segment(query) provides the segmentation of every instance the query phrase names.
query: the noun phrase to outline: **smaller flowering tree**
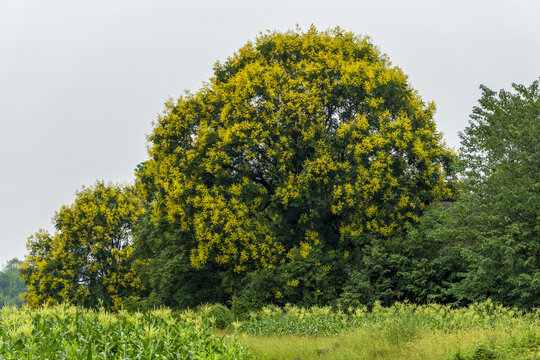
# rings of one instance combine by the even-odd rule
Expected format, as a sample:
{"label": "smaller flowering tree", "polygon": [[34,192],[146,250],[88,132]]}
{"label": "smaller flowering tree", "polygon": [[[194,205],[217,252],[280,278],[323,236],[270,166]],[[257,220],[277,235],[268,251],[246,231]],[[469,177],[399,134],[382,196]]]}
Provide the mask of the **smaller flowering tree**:
{"label": "smaller flowering tree", "polygon": [[27,284],[28,290],[26,297],[29,306],[34,307],[44,304],[49,305],[65,302],[86,306],[102,305],[111,309],[118,309],[122,307],[123,299],[136,294],[142,289],[142,283],[136,273],[136,263],[130,259],[133,249],[131,241],[134,227],[142,211],[141,204],[132,188],[115,185],[106,185],[102,182],[97,182],[93,187],[85,188],[78,192],[74,203],[63,207],[54,215],[56,233],[50,234],[42,229],[30,237],[27,245],[29,253],[21,267],[21,275]]}

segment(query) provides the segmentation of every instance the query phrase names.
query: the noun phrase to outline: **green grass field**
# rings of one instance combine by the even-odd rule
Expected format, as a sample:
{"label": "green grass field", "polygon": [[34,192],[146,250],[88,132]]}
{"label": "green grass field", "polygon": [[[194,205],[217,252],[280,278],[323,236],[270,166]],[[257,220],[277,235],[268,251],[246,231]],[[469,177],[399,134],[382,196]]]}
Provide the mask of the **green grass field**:
{"label": "green grass field", "polygon": [[418,306],[407,304],[398,304],[390,308],[376,306],[370,313],[364,309],[349,309],[348,315],[325,308],[304,309],[290,308],[284,312],[278,309],[268,309],[253,316],[251,320],[238,326],[239,338],[258,355],[265,355],[270,359],[423,359],[540,359],[540,312],[524,313],[485,302],[461,310],[438,305]]}
{"label": "green grass field", "polygon": [[209,307],[177,313],[162,309],[144,314],[121,312],[115,314],[63,306],[33,310],[20,310],[8,307],[0,309],[0,359],[269,359],[305,360],[312,359],[443,359],[466,360],[501,359],[540,359],[540,311],[526,313],[493,305],[490,301],[457,310],[438,305],[418,306],[402,303],[389,308],[377,306],[370,312],[363,308],[337,312],[327,308],[302,309],[293,307],[265,309],[250,316],[249,320],[232,322],[224,329],[212,328],[218,314]]}

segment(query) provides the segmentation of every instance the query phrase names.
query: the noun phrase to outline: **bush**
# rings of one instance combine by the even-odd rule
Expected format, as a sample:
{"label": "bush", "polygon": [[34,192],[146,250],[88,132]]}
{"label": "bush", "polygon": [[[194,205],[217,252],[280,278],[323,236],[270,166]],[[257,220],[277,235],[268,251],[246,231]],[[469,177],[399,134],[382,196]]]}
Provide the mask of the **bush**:
{"label": "bush", "polygon": [[251,297],[246,295],[239,296],[233,297],[232,302],[232,307],[231,309],[234,316],[240,320],[245,320],[249,318],[249,314],[256,311],[260,310],[265,304],[259,299],[255,297]]}
{"label": "bush", "polygon": [[123,304],[126,311],[131,312],[141,312],[145,313],[159,308],[164,306],[160,299],[153,293],[148,297],[144,298],[134,297],[130,297],[124,300]]}
{"label": "bush", "polygon": [[213,327],[220,329],[224,329],[230,327],[234,320],[233,312],[225,306],[220,304],[215,304],[211,305],[202,305],[198,308],[201,313],[203,321],[208,322],[206,321],[213,322]]}

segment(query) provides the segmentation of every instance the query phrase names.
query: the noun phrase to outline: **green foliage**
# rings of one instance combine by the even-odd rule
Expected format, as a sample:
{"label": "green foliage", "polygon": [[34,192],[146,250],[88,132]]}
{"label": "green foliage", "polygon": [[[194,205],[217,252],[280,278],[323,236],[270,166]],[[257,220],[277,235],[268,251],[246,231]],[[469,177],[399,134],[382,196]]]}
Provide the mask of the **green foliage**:
{"label": "green foliage", "polygon": [[144,297],[139,297],[131,296],[123,300],[123,309],[129,312],[139,312],[146,313],[163,307],[163,303],[156,296],[153,292],[149,295]]}
{"label": "green foliage", "polygon": [[[430,202],[450,196],[447,167],[453,157],[435,128],[433,104],[426,105],[408,83],[406,75],[389,61],[369,40],[338,29],[321,32],[312,27],[308,31],[268,32],[247,44],[225,62],[216,64],[213,77],[197,92],[168,103],[149,137],[149,160],[140,166],[137,173],[137,182],[149,209],[147,231],[137,238],[138,255],[149,260],[149,283],[159,296],[171,306],[181,306],[210,300],[249,297],[244,290],[256,296],[253,303],[288,302],[309,305],[328,303],[338,295],[345,282],[347,269],[363,272],[365,264],[355,262],[366,251],[372,253],[383,245],[371,243],[397,234],[409,223],[416,222]],[[258,279],[267,279],[273,287],[262,294],[257,287],[265,285]]]}
{"label": "green foliage", "polygon": [[275,307],[266,307],[259,311],[251,313],[250,319],[242,323],[238,330],[249,334],[262,335],[268,335],[273,334],[277,335],[294,334],[310,336],[319,335],[335,335],[354,328],[358,325],[355,321],[348,321],[353,319],[342,313],[338,313],[332,312],[330,307],[313,307],[309,309],[287,306],[283,309]]}
{"label": "green foliage", "polygon": [[514,85],[517,93],[502,91],[497,94],[486,88],[479,107],[475,108],[470,125],[462,135],[463,145],[458,169],[463,183],[463,191],[456,199],[431,206],[423,215],[419,223],[408,225],[403,233],[387,238],[377,237],[359,252],[351,253],[357,266],[347,269],[348,279],[337,302],[344,307],[365,304],[372,305],[376,300],[388,305],[397,299],[406,299],[418,303],[438,302],[461,305],[488,299],[510,306],[529,308],[540,306],[540,259],[539,224],[540,184],[539,180],[540,154],[537,140],[540,130],[540,115],[538,81],[527,87]]}
{"label": "green foliage", "polygon": [[0,273],[0,308],[6,306],[15,306],[19,307],[25,303],[24,302],[20,295],[26,291],[25,283],[21,280],[19,266],[23,263],[15,257],[14,259],[9,260]]}
{"label": "green foliage", "polygon": [[401,239],[400,244],[405,261],[405,265],[396,270],[402,292],[402,297],[416,303],[453,303],[457,300],[449,292],[449,287],[459,279],[458,274],[464,271],[465,263],[461,256],[459,244],[452,237],[448,236],[450,231],[448,224],[453,215],[449,207],[453,206],[453,201],[432,206],[423,216],[418,225],[408,227],[406,236]]}
{"label": "green foliage", "polygon": [[234,338],[219,338],[210,334],[200,318],[185,316],[181,319],[175,319],[169,310],[157,310],[146,314],[121,312],[114,314],[103,311],[82,310],[74,307],[58,307],[54,308],[40,308],[36,310],[18,310],[11,308],[0,309],[0,359],[163,359],[198,359],[202,360],[219,359],[256,359],[249,350]]}
{"label": "green foliage", "polygon": [[476,301],[488,298],[504,304],[528,308],[540,306],[540,205],[540,105],[539,81],[535,81],[528,87],[513,84],[514,93],[502,89],[498,94],[482,86],[483,95],[474,111],[469,125],[462,134],[461,167],[468,193],[451,209],[452,216],[449,222],[450,236],[462,248],[462,255],[467,263],[467,269],[460,274],[461,280],[452,286],[451,292],[462,301]]}
{"label": "green foliage", "polygon": [[203,321],[207,321],[211,323],[214,328],[221,329],[230,328],[235,319],[233,313],[230,309],[225,306],[221,304],[213,304],[211,305],[207,304],[205,305],[201,305],[198,309],[201,314]]}
{"label": "green foliage", "polygon": [[[270,32],[262,34],[214,69],[214,74],[200,90],[168,103],[149,137],[149,160],[137,167],[135,188],[98,183],[77,193],[76,203],[63,207],[54,217],[56,234],[39,231],[28,239],[29,252],[20,272],[28,286],[26,300],[31,307],[67,302],[84,306],[147,312],[162,305],[177,309],[218,302],[233,308],[215,307],[211,318],[225,328],[233,315],[242,320],[266,305],[311,307],[331,305],[337,308],[389,306],[398,301],[462,305],[491,299],[497,303],[528,309],[540,306],[540,145],[540,84],[513,85],[515,92],[482,88],[483,94],[463,134],[458,164],[435,128],[433,104],[425,104],[409,84],[405,75],[367,39],[337,29],[321,32],[312,27],[306,31]],[[0,304],[12,303],[18,276],[16,268],[0,273]],[[416,333],[407,321],[395,323],[386,330],[410,338]]]}
{"label": "green foliage", "polygon": [[249,273],[246,278],[251,278],[249,285],[245,287],[240,295],[234,296],[232,298],[231,309],[235,317],[244,320],[248,318],[250,313],[253,312],[258,311],[268,304],[272,303],[273,297],[271,291],[265,292],[260,292],[256,289],[263,289],[267,286],[264,281],[265,277],[258,277],[256,273]]}
{"label": "green foliage", "polygon": [[[297,249],[290,251],[289,261],[272,268],[261,269],[245,274],[240,285],[242,290],[238,296],[233,297],[232,306],[234,314],[242,318],[250,312],[259,310],[264,306],[270,304],[282,306],[290,302],[302,307],[321,306],[333,303],[341,290],[340,287],[346,274],[341,270],[343,266],[343,258],[333,251],[324,253],[318,250],[313,252],[311,257],[304,258]],[[325,265],[321,264],[334,264],[334,266]]]}
{"label": "green foliage", "polygon": [[376,238],[360,252],[356,252],[353,256],[356,267],[350,267],[347,273],[347,280],[342,292],[339,296],[337,303],[341,308],[354,307],[364,304],[371,306],[377,301],[387,306],[397,301],[408,300],[419,304],[434,303],[452,303],[457,300],[449,293],[449,286],[458,280],[458,273],[462,272],[465,268],[459,248],[453,238],[448,236],[448,222],[452,214],[448,208],[449,202],[433,204],[426,210],[419,223],[407,226],[406,231],[386,239]]}
{"label": "green foliage", "polygon": [[347,309],[347,314],[333,311],[328,308],[304,309],[290,306],[283,309],[271,307],[251,315],[251,320],[243,322],[237,327],[242,332],[242,338],[253,351],[272,359],[290,359],[299,358],[307,360],[328,359],[344,360],[393,359],[423,360],[428,359],[480,359],[484,356],[495,355],[497,359],[521,359],[536,360],[538,356],[540,335],[540,312],[525,313],[497,305],[489,301],[454,310],[450,307],[431,304],[422,306],[400,303],[385,308],[376,303],[371,311],[366,311],[366,307]]}
{"label": "green foliage", "polygon": [[84,188],[76,194],[76,199],[73,204],[62,207],[53,218],[57,232],[52,235],[42,230],[30,237],[27,246],[29,251],[21,268],[21,275],[28,287],[26,298],[29,306],[52,305],[64,302],[91,307],[101,305],[113,309],[121,309],[123,299],[138,294],[142,289],[142,283],[136,273],[137,262],[132,261],[132,235],[137,222],[143,210],[140,202],[132,188],[106,184],[98,182],[92,187]]}
{"label": "green foliage", "polygon": [[540,312],[527,313],[493,304],[490,300],[483,303],[473,304],[466,308],[454,309],[448,306],[431,304],[427,305],[418,305],[407,303],[396,303],[390,307],[383,307],[377,301],[370,312],[366,307],[350,308],[346,312],[334,311],[329,307],[314,307],[309,309],[286,305],[283,309],[276,307],[267,307],[260,311],[252,313],[250,319],[240,325],[239,330],[250,334],[261,335],[278,335],[291,334],[312,336],[317,335],[329,336],[345,332],[356,328],[367,327],[375,328],[380,331],[382,335],[400,342],[405,342],[411,340],[419,330],[439,330],[454,332],[470,328],[486,328],[524,326],[539,337]]}
{"label": "green foliage", "polygon": [[398,271],[404,268],[406,260],[399,250],[392,246],[392,239],[373,239],[370,244],[365,246],[361,251],[356,251],[352,257],[352,266],[349,267],[347,274],[347,281],[339,298],[338,303],[341,307],[357,306],[361,304],[366,304],[371,306],[377,301],[385,305],[390,305],[396,301],[403,297],[398,281]]}
{"label": "green foliage", "polygon": [[488,341],[479,343],[471,350],[466,353],[459,351],[454,354],[451,358],[451,360],[479,360],[502,359],[527,360],[534,360],[538,359],[540,346],[540,334],[536,331],[525,331],[518,336],[513,337],[511,341],[506,344],[502,344],[495,342],[492,338]]}
{"label": "green foliage", "polygon": [[151,261],[140,267],[139,272],[146,288],[154,291],[155,295],[163,305],[175,308],[182,308],[195,307],[202,303],[209,302],[224,302],[228,299],[224,294],[221,275],[215,267],[207,265],[199,269],[194,268],[190,265],[188,256],[183,252],[179,251],[179,240],[189,238],[188,234],[180,228],[179,224],[171,224],[163,219],[157,222],[151,222],[147,213],[142,219],[135,237],[135,256],[139,259],[151,259]]}

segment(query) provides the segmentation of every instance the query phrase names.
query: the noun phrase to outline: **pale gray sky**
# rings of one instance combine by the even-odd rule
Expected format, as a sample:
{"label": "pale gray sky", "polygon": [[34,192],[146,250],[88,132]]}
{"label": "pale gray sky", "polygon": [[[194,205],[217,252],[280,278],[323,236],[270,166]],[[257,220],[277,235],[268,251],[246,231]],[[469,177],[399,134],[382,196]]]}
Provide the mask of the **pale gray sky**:
{"label": "pale gray sky", "polygon": [[412,85],[426,101],[435,101],[438,108],[436,120],[449,145],[454,147],[460,144],[456,133],[466,126],[468,117],[480,94],[478,87],[482,83],[494,89],[509,88],[512,82],[529,84],[540,75],[540,0],[479,1],[399,0],[362,1],[318,0],[231,1],[113,0],[0,0],[0,265],[13,257],[24,257],[26,238],[41,228],[52,229],[51,218],[61,205],[73,202],[75,191],[100,179],[117,182],[131,182],[135,166],[146,159],[146,136],[168,96],[175,98],[186,89],[195,90],[211,75],[214,62],[224,59],[263,30],[288,30],[298,24],[305,29],[312,23],[321,30],[337,26],[355,33],[369,35],[377,46],[408,74]]}

